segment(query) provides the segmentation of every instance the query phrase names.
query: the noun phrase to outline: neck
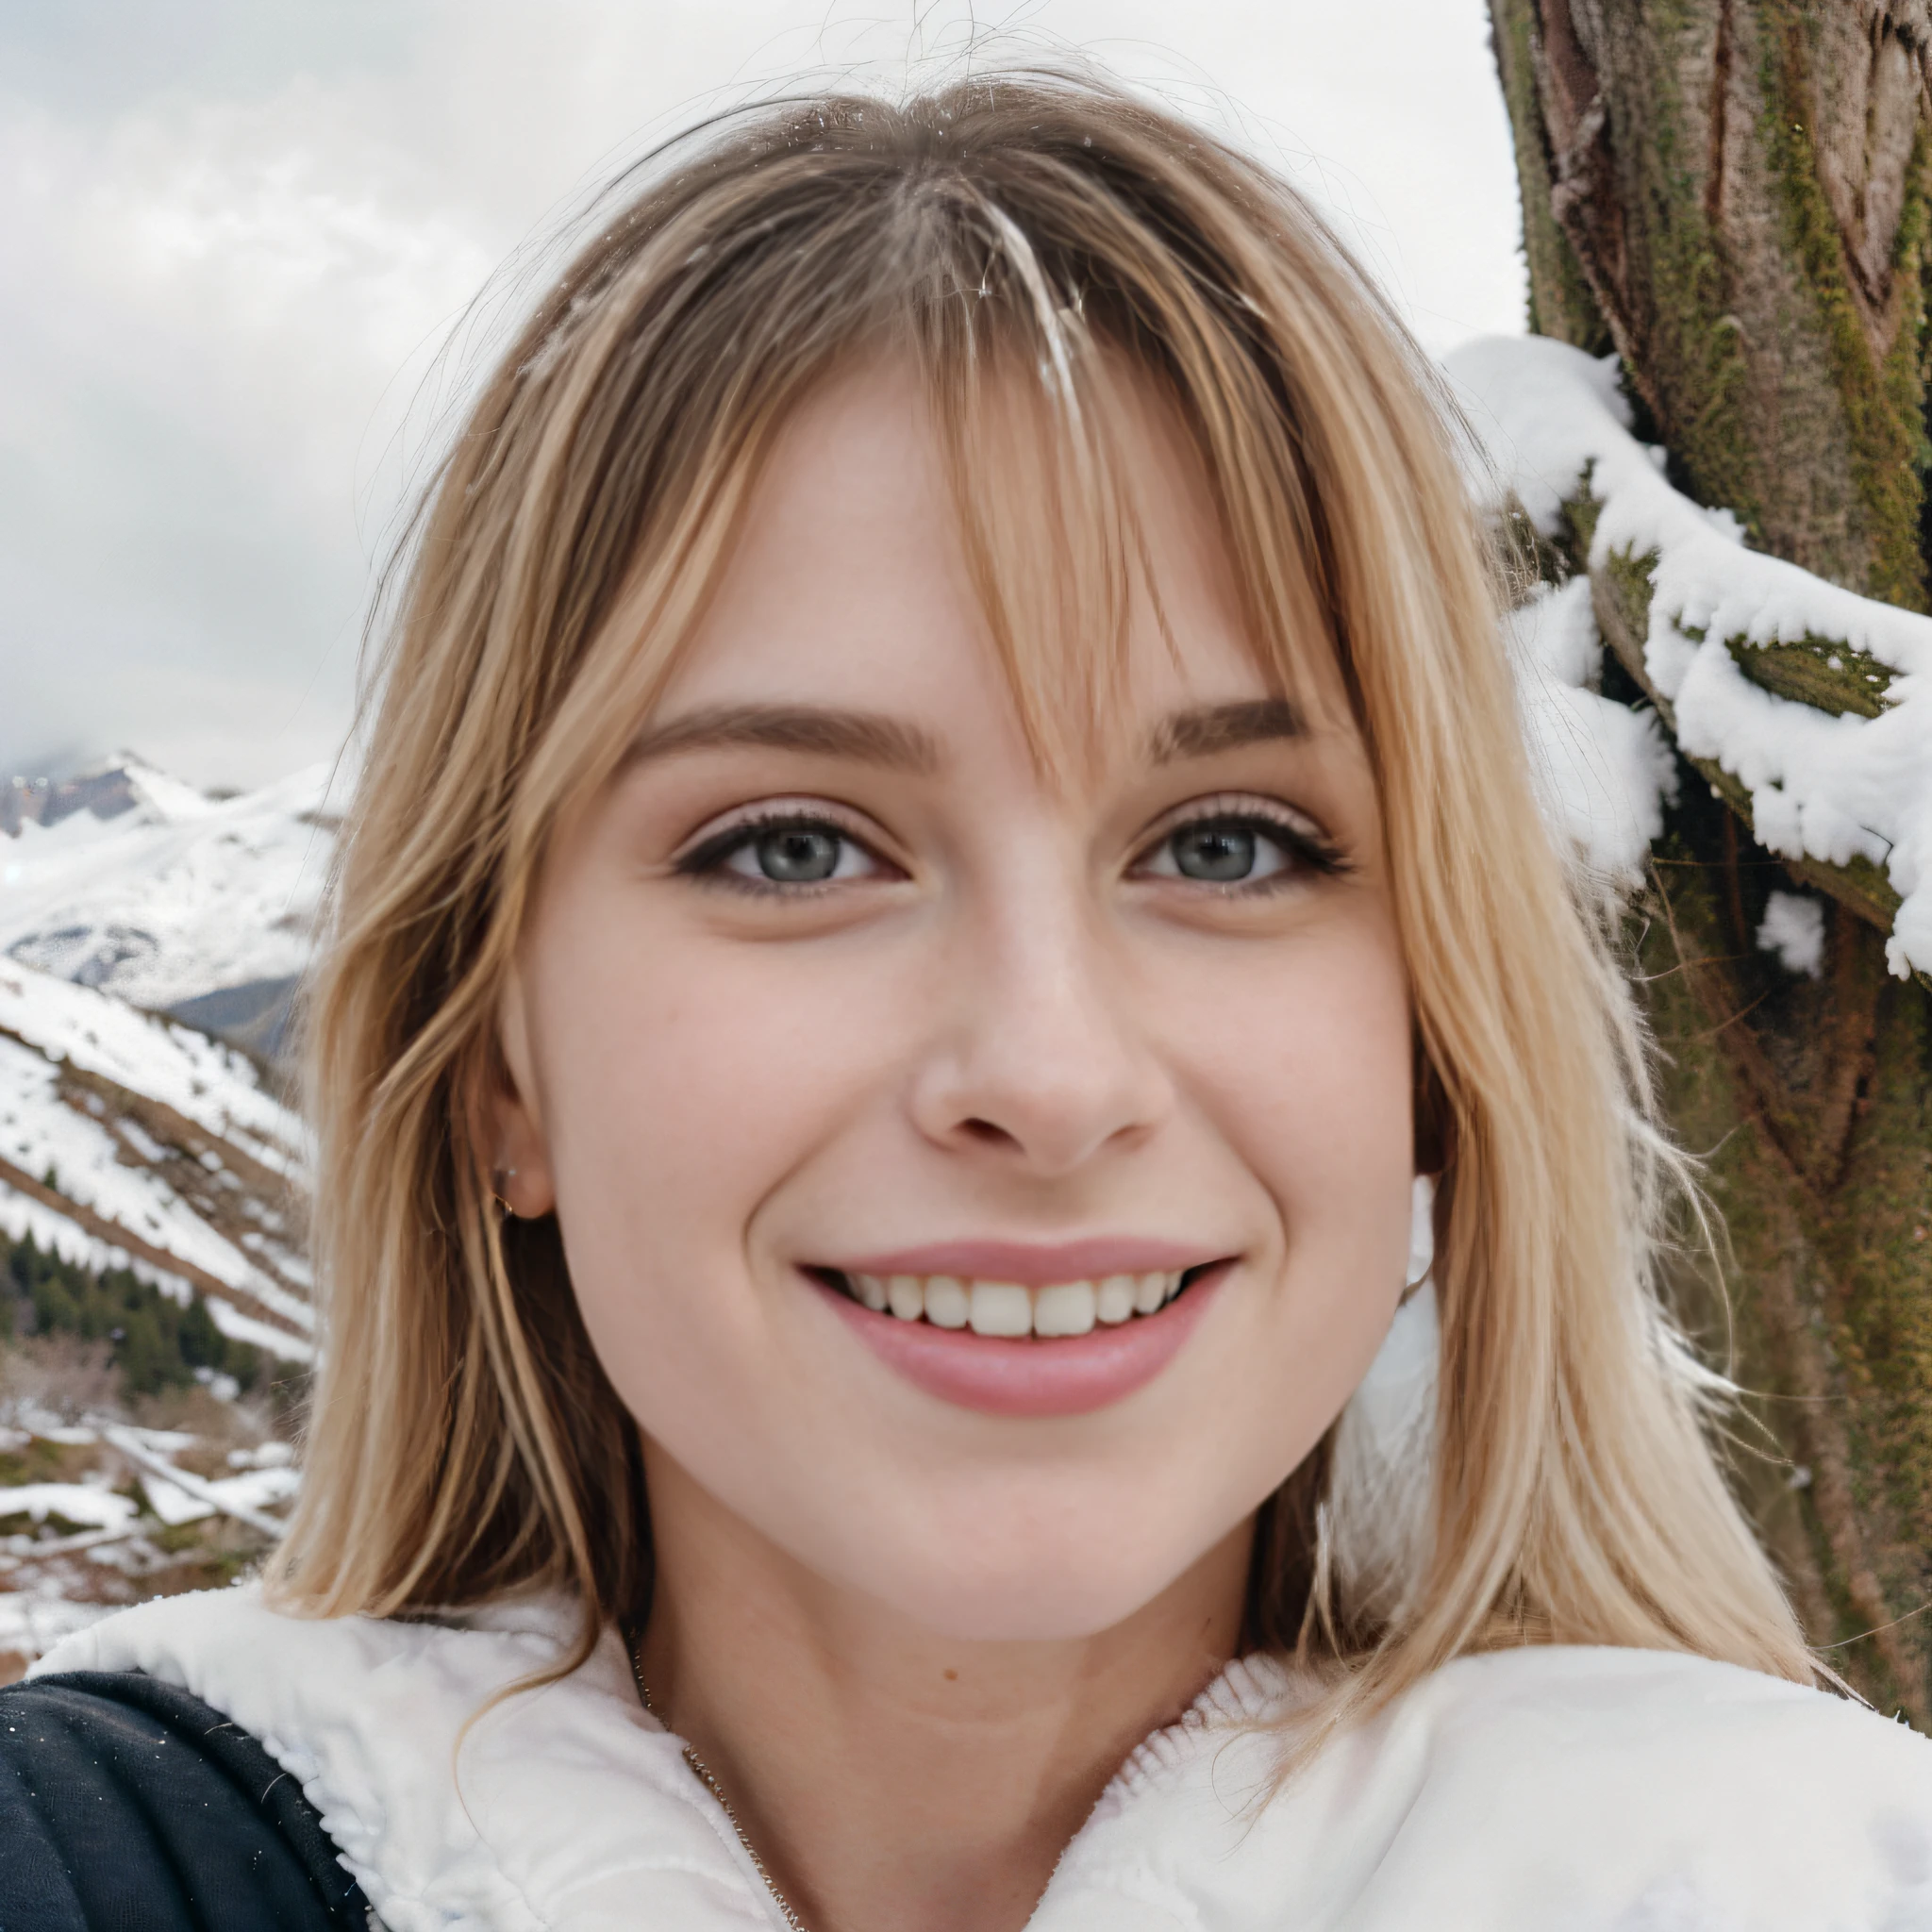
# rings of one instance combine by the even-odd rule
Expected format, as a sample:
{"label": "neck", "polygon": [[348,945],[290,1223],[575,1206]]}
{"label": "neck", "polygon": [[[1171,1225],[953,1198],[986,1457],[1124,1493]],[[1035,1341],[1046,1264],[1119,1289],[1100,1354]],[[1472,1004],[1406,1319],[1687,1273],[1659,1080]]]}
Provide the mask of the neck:
{"label": "neck", "polygon": [[1099,1635],[1066,1641],[975,1642],[947,1639],[814,1575],[707,1495],[666,1458],[647,1453],[658,1584],[639,1661],[657,1710],[708,1767],[776,1887],[811,1932],[1012,1932],[1026,1924],[1059,1856],[1127,1755],[1150,1732],[1174,1721],[1235,1652],[1252,1530],[1245,1523],[1141,1610]]}

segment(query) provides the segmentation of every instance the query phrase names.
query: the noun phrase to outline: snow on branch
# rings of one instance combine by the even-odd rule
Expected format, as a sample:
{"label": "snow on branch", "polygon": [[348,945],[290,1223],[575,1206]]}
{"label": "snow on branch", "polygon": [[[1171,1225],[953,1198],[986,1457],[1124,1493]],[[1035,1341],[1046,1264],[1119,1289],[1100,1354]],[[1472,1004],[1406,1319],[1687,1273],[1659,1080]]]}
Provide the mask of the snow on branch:
{"label": "snow on branch", "polygon": [[1445,365],[1482,448],[1479,485],[1496,514],[1518,506],[1544,540],[1586,544],[1595,615],[1611,645],[1656,703],[1681,748],[1749,818],[1758,841],[1813,881],[1889,929],[1888,962],[1896,975],[1932,973],[1932,619],[1852,593],[1785,561],[1747,549],[1735,516],[1694,505],[1664,479],[1661,455],[1632,436],[1613,357],[1599,360],[1552,339],[1480,339],[1449,355]]}
{"label": "snow on branch", "polygon": [[1662,803],[1676,796],[1676,767],[1655,715],[1604,697],[1599,691],[1603,647],[1586,578],[1575,578],[1559,587],[1543,585],[1509,617],[1506,635],[1532,765],[1544,813],[1600,891],[1613,899],[1642,881],[1651,846],[1663,830]]}

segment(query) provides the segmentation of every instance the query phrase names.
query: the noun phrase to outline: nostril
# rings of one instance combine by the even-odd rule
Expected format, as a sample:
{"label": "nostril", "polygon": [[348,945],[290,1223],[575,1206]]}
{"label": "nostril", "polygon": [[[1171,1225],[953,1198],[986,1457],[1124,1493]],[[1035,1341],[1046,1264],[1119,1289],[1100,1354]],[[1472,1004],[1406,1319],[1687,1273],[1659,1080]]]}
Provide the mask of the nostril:
{"label": "nostril", "polygon": [[994,1123],[978,1117],[972,1117],[960,1123],[960,1130],[972,1138],[991,1144],[1016,1144],[1016,1136]]}

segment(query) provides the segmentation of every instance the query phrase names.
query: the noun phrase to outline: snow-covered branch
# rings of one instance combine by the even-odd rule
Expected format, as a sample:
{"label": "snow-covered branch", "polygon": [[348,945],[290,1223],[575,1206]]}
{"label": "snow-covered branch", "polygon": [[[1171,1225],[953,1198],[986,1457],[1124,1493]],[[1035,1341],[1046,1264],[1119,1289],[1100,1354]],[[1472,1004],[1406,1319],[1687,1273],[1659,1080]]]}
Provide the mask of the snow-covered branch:
{"label": "snow-covered branch", "polygon": [[1748,549],[1730,512],[1697,507],[1665,480],[1661,456],[1633,437],[1613,358],[1600,361],[1549,338],[1479,340],[1452,354],[1446,364],[1488,461],[1476,465],[1494,509],[1516,504],[1543,539],[1575,547],[1587,558],[1595,621],[1690,758],[1750,821],[1757,840],[1807,877],[1889,931],[1887,960],[1899,976],[1932,971],[1932,619],[1851,593],[1789,563]]}

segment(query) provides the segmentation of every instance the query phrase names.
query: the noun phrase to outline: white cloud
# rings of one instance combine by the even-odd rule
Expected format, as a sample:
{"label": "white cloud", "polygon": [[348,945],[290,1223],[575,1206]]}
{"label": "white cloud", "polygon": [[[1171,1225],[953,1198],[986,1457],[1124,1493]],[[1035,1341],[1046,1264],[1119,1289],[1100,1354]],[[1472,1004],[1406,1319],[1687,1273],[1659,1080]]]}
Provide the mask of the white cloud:
{"label": "white cloud", "polygon": [[[319,9],[270,0],[200,0],[195,31],[157,34],[146,0],[108,0],[0,25],[0,770],[131,745],[205,783],[256,783],[325,755],[344,730],[369,578],[428,422],[418,394],[439,342],[496,264],[575,196],[656,137],[787,73],[865,76],[957,58],[967,38],[968,0],[881,13],[854,0],[406,0]],[[1007,54],[1077,45],[1261,147],[1333,213],[1432,346],[1520,323],[1514,181],[1481,0],[1395,0],[1373,20],[1312,0],[1207,0],[1182,13],[1149,0],[1037,0],[992,15],[980,0],[977,23]]]}

